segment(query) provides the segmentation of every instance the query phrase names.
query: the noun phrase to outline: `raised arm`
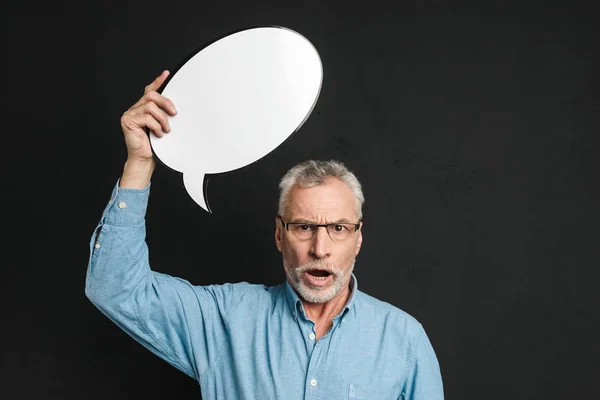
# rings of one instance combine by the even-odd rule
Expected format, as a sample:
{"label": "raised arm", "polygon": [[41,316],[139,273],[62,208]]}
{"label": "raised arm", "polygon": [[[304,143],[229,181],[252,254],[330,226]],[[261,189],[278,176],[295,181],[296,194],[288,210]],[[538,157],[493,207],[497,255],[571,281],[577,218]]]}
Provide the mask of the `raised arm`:
{"label": "raised arm", "polygon": [[151,84],[146,87],[143,97],[124,114],[121,120],[128,156],[121,178],[117,184],[90,241],[90,255],[86,279],[85,293],[92,303],[113,322],[148,349],[188,375],[197,379],[210,368],[225,337],[228,305],[232,300],[232,285],[195,286],[182,279],[152,271],[149,264],[148,249],[145,239],[146,232],[145,217],[150,188],[150,181],[155,165],[146,128],[159,137],[170,130],[168,116],[176,113],[172,102],[156,92],[169,74],[165,71]]}

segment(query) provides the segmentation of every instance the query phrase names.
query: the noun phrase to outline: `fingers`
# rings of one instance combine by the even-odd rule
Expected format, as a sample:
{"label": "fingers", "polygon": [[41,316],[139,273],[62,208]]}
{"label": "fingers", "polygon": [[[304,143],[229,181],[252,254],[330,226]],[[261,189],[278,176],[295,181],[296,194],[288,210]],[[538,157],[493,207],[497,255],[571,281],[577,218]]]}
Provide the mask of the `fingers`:
{"label": "fingers", "polygon": [[132,110],[145,104],[150,102],[154,102],[159,107],[170,115],[176,115],[177,111],[172,101],[166,97],[160,94],[155,91],[149,91],[144,94],[144,96],[129,109]]}
{"label": "fingers", "polygon": [[150,84],[145,87],[144,93],[147,93],[151,91],[155,91],[159,89],[169,75],[170,73],[169,71],[165,70]]}
{"label": "fingers", "polygon": [[135,115],[129,114],[124,114],[121,120],[121,123],[126,136],[128,135],[135,134],[132,132],[139,132],[139,134],[143,134],[143,129],[147,128],[153,132],[157,137],[163,137],[164,135],[161,124],[150,114],[139,114]]}
{"label": "fingers", "polygon": [[164,135],[161,125],[154,117],[149,114],[139,115],[140,122],[150,130],[158,137],[163,137]]}
{"label": "fingers", "polygon": [[153,102],[149,102],[137,108],[131,112],[132,115],[143,114],[148,114],[152,116],[160,125],[163,132],[170,132],[170,126],[167,113],[160,108],[157,104]]}
{"label": "fingers", "polygon": [[157,137],[163,137],[165,132],[170,132],[169,115],[176,115],[177,111],[172,101],[156,91],[162,86],[169,75],[169,71],[164,71],[152,83],[145,87],[144,94],[138,101],[123,114],[121,121],[123,130],[126,136],[130,138],[143,134],[143,129],[147,128],[153,132]]}
{"label": "fingers", "polygon": [[164,133],[168,133],[171,129],[169,124],[168,115],[153,102],[149,102],[127,112],[122,115],[122,125],[127,131],[138,130],[135,128],[144,128],[146,127],[152,130],[157,137],[162,137]]}

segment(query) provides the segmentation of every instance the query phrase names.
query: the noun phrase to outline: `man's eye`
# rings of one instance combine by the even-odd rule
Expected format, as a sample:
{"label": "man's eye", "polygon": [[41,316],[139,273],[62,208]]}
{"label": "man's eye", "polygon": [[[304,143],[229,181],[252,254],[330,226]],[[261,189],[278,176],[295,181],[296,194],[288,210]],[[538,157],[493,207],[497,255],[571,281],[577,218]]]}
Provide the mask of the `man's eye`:
{"label": "man's eye", "polygon": [[303,225],[299,225],[298,228],[301,231],[310,231],[311,229],[310,230],[310,225],[304,224]]}
{"label": "man's eye", "polygon": [[334,228],[336,232],[343,232],[346,228],[345,226],[341,225],[335,225]]}

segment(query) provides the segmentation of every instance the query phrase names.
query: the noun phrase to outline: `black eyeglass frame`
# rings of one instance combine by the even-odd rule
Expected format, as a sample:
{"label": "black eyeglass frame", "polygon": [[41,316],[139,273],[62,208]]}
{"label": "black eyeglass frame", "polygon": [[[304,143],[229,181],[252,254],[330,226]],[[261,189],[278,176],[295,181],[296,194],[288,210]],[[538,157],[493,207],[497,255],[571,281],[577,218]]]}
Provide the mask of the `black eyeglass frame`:
{"label": "black eyeglass frame", "polygon": [[277,216],[283,225],[287,232],[289,229],[289,225],[308,225],[313,226],[316,228],[313,233],[313,238],[319,227],[325,227],[327,232],[331,239],[334,240],[330,236],[328,226],[337,225],[353,225],[355,229],[352,233],[357,232],[360,228],[362,220],[357,223],[345,222],[338,222],[326,224],[319,224],[304,222],[288,222],[286,223],[283,219],[281,215],[277,215]]}

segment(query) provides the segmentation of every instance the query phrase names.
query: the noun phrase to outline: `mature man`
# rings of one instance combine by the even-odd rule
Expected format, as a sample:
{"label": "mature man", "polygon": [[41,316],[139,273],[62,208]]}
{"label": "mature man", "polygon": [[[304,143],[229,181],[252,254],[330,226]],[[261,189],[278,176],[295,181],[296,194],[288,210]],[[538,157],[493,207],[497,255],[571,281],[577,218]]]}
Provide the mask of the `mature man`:
{"label": "mature man", "polygon": [[279,215],[275,219],[275,242],[282,256],[286,282],[274,287],[244,283],[203,286],[195,286],[184,280],[152,271],[149,266],[144,223],[151,177],[155,165],[145,127],[159,137],[170,131],[168,117],[177,113],[171,101],[156,92],[168,75],[166,71],[146,88],[144,96],[124,114],[121,121],[128,153],[123,173],[92,237],[86,283],[86,296],[110,319],[148,349],[199,382],[203,399],[397,399],[434,400],[443,399],[442,381],[436,356],[422,326],[408,314],[359,291],[353,268],[362,243],[361,207],[364,201],[360,183],[341,163],[308,161],[290,169],[280,183]]}

